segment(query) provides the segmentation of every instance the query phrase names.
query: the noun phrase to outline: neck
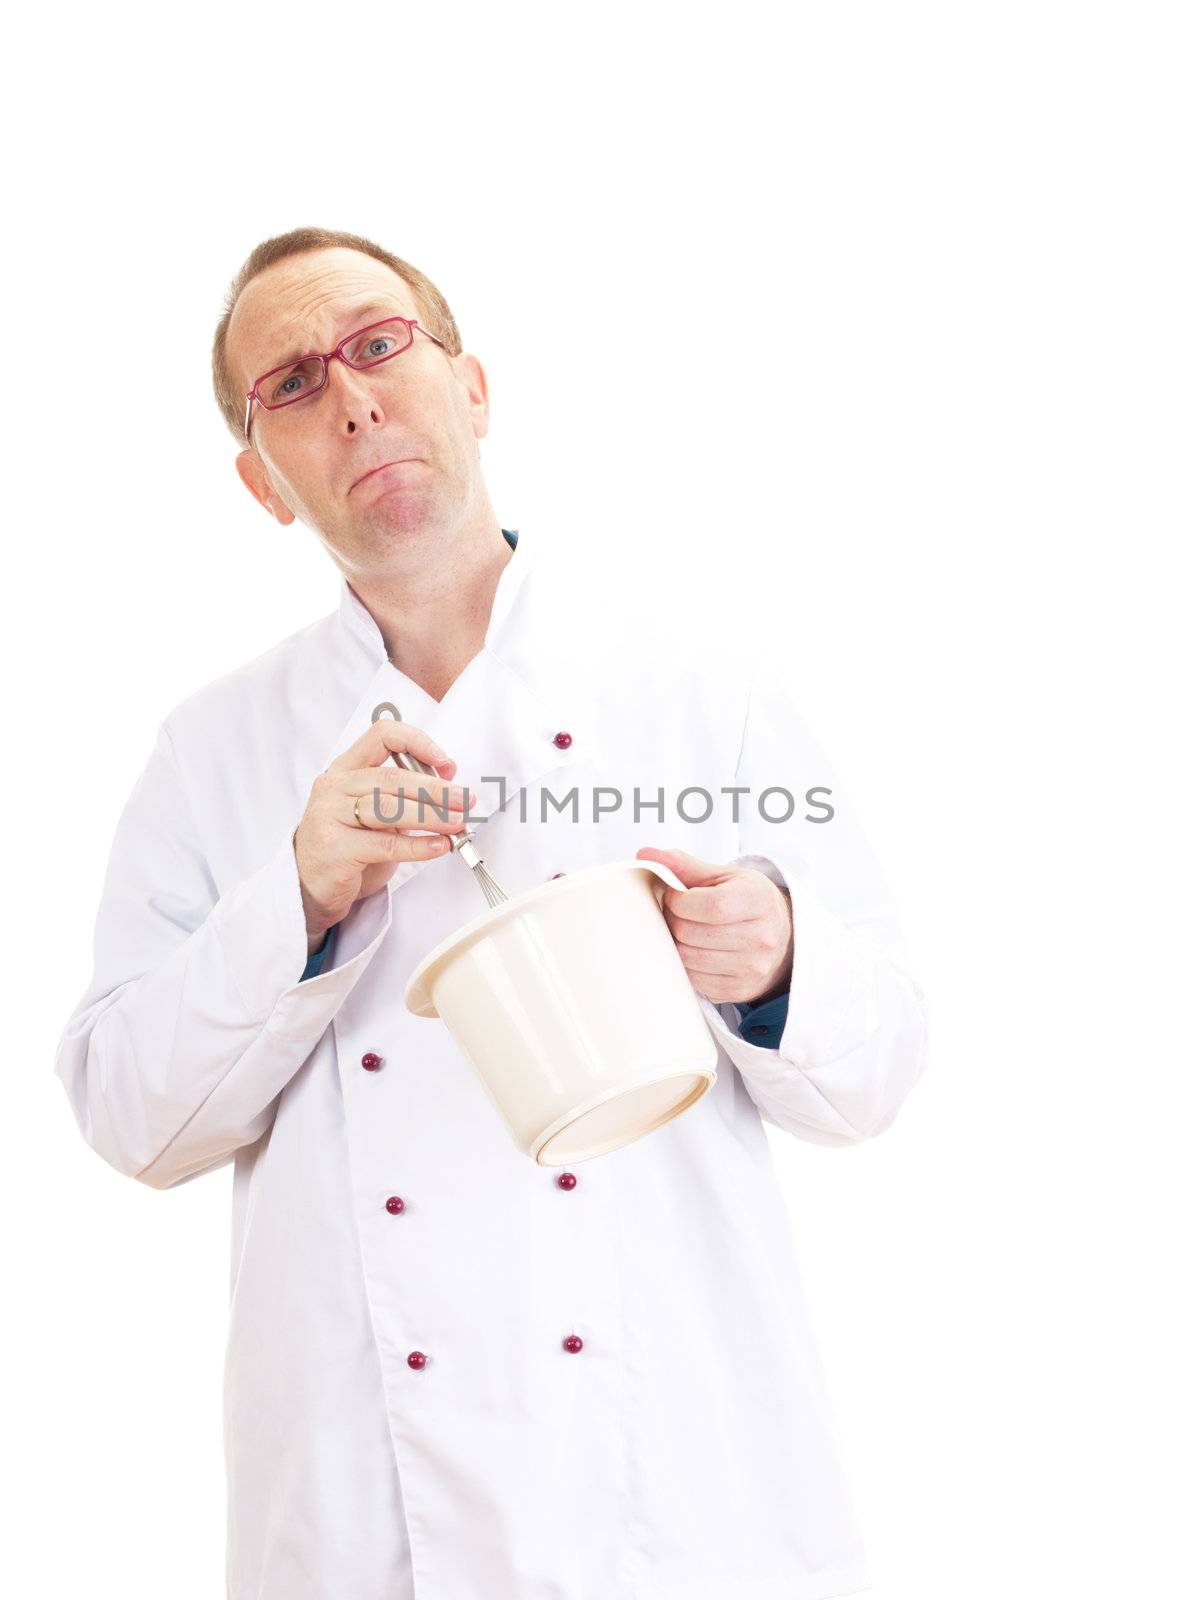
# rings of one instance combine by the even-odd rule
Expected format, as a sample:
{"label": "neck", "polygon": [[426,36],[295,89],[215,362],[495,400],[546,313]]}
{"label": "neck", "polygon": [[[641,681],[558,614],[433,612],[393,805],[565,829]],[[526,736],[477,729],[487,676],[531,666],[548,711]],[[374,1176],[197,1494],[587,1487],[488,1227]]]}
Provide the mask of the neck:
{"label": "neck", "polygon": [[451,541],[435,539],[412,549],[412,570],[364,579],[347,573],[352,586],[379,626],[390,661],[438,702],[483,646],[501,573],[514,554],[497,521],[491,515],[476,528]]}

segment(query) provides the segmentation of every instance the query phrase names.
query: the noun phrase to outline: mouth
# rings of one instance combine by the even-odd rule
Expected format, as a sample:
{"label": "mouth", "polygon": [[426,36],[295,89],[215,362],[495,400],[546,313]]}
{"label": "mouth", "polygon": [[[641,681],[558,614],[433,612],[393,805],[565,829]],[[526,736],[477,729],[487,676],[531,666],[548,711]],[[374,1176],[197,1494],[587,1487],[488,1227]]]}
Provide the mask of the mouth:
{"label": "mouth", "polygon": [[349,492],[378,474],[391,468],[408,464],[417,458],[400,458],[400,459],[379,464],[358,478],[352,484]]}

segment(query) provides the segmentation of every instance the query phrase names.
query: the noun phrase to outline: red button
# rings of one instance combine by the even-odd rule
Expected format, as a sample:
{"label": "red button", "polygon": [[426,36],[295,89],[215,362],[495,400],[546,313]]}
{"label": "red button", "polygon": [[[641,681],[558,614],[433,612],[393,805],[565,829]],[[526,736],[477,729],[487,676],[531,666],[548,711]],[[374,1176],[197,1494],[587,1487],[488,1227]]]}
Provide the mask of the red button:
{"label": "red button", "polygon": [[361,1065],[365,1070],[373,1072],[379,1070],[382,1064],[382,1059],[378,1054],[369,1051],[362,1056],[361,1061]]}
{"label": "red button", "polygon": [[564,750],[570,747],[573,741],[571,733],[563,731],[555,734],[554,739],[554,743],[560,749]]}
{"label": "red button", "polygon": [[393,1195],[388,1198],[385,1203],[387,1211],[392,1214],[398,1214],[404,1211],[405,1207],[404,1201],[401,1197]]}
{"label": "red button", "polygon": [[576,1353],[583,1348],[583,1340],[576,1335],[571,1335],[563,1340],[563,1349],[571,1353]]}
{"label": "red button", "polygon": [[417,1351],[409,1352],[407,1359],[408,1364],[412,1369],[417,1370],[423,1369],[426,1365],[427,1357],[423,1352]]}
{"label": "red button", "polygon": [[558,1175],[557,1182],[559,1187],[565,1190],[571,1190],[576,1186],[577,1180],[576,1176],[570,1172],[565,1171]]}

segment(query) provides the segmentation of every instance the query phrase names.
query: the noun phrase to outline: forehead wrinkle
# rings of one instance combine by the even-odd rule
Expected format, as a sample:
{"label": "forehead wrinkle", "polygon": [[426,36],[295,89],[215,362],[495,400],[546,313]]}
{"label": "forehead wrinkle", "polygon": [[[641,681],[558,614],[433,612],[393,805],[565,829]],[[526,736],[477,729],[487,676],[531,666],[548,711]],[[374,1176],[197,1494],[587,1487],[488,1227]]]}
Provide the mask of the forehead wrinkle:
{"label": "forehead wrinkle", "polygon": [[[388,302],[377,293],[366,300],[362,300],[340,312],[337,319],[338,325],[346,328],[343,337],[357,330],[358,318],[378,312],[380,319],[390,313],[398,315],[407,315],[401,308]],[[293,341],[286,354],[280,355],[263,368],[263,372],[272,370],[276,367],[289,364],[314,351],[316,343],[310,335],[305,341]],[[307,317],[309,313],[306,309],[302,316]]]}

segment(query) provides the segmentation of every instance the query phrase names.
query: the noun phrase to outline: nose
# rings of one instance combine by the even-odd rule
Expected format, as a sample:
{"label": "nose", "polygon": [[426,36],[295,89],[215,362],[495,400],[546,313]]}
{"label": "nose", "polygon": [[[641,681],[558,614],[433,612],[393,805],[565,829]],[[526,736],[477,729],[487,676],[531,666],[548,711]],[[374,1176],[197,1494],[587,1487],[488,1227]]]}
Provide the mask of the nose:
{"label": "nose", "polygon": [[372,370],[358,371],[342,361],[336,359],[329,361],[326,385],[331,392],[331,401],[336,410],[339,426],[351,434],[361,428],[380,425],[384,420],[384,411],[378,395],[371,383]]}

